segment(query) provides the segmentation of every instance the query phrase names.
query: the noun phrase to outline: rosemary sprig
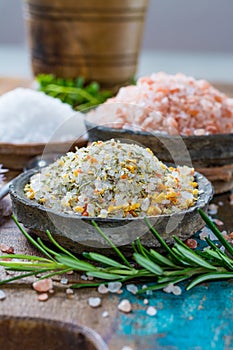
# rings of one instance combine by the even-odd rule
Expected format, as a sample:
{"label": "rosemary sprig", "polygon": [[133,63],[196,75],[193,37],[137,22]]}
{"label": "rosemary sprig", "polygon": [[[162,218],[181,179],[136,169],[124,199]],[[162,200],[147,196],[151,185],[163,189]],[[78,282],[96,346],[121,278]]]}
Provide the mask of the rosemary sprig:
{"label": "rosemary sprig", "polygon": [[83,78],[79,77],[76,79],[70,79],[58,78],[51,74],[41,74],[36,77],[39,86],[39,90],[53,97],[59,98],[62,101],[71,105],[75,109],[81,111],[95,106],[104,102],[107,98],[112,97],[113,93],[109,90],[101,90],[99,84],[96,82],[92,82],[86,85]]}
{"label": "rosemary sprig", "polygon": [[[36,241],[28,233],[18,222],[13,215],[13,219],[21,231],[34,247],[38,249],[45,257],[18,254],[6,255],[0,257],[0,266],[4,266],[5,269],[25,273],[11,277],[8,279],[0,281],[0,285],[6,283],[30,276],[34,276],[41,279],[68,272],[72,270],[86,273],[86,275],[99,279],[95,282],[78,283],[71,286],[72,288],[95,287],[103,283],[107,283],[110,281],[119,281],[126,284],[129,281],[154,283],[147,288],[138,291],[138,293],[143,293],[147,290],[156,290],[164,288],[170,283],[178,283],[186,280],[190,281],[186,288],[188,290],[203,282],[216,280],[233,278],[233,249],[207,215],[200,208],[199,213],[205,222],[225,248],[226,252],[222,252],[209,238],[205,238],[209,248],[204,251],[194,251],[189,248],[174,235],[175,244],[170,248],[151,224],[147,218],[145,218],[145,223],[164,249],[166,253],[163,255],[153,249],[148,250],[142,244],[139,238],[132,244],[132,257],[128,260],[124,255],[105,234],[94,221],[92,223],[99,233],[112,248],[118,256],[119,259],[115,260],[102,254],[93,252],[83,253],[82,259],[74,255],[61,246],[54,238],[48,230],[47,232],[48,238],[56,250],[50,249],[39,237]],[[14,261],[5,261],[4,258],[14,258]],[[133,261],[134,265],[130,262]]]}

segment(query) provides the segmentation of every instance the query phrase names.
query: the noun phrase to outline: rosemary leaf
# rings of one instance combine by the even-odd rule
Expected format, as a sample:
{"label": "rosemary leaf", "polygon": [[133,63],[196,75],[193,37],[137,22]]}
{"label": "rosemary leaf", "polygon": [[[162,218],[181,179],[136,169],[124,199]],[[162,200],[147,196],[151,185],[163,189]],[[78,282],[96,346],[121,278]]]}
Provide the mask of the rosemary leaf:
{"label": "rosemary leaf", "polygon": [[201,216],[207,225],[215,235],[216,237],[222,244],[226,249],[231,256],[233,257],[233,248],[228,241],[224,238],[222,234],[218,229],[217,227],[210,219],[205,213],[204,211],[198,208],[198,211]]}
{"label": "rosemary leaf", "polygon": [[105,264],[105,265],[115,267],[129,269],[129,267],[119,263],[116,261],[101,254],[95,253],[83,253],[83,256],[88,259],[91,260]]}
{"label": "rosemary leaf", "polygon": [[229,279],[233,278],[233,272],[216,272],[214,273],[209,273],[199,276],[195,279],[187,286],[186,290],[189,290],[195,286],[203,282],[211,281],[216,280],[225,279]]}
{"label": "rosemary leaf", "polygon": [[131,266],[129,262],[126,258],[122,253],[105,234],[100,228],[94,220],[92,220],[92,224],[100,234],[105,240],[114,250],[123,261],[128,267],[132,267]]}
{"label": "rosemary leaf", "polygon": [[41,247],[39,243],[34,240],[28,233],[27,231],[23,229],[23,228],[19,223],[17,219],[13,214],[12,217],[12,218],[14,222],[15,222],[17,226],[20,230],[22,234],[26,237],[29,242],[51,260],[55,260],[45,249]]}
{"label": "rosemary leaf", "polygon": [[156,275],[162,275],[163,273],[163,271],[161,267],[142,255],[138,254],[139,253],[134,253],[133,256],[135,260],[138,264]]}
{"label": "rosemary leaf", "polygon": [[105,280],[113,280],[117,281],[121,280],[124,276],[116,275],[118,274],[113,274],[102,271],[91,271],[86,273],[88,277],[89,276],[94,277]]}
{"label": "rosemary leaf", "polygon": [[194,252],[189,249],[184,248],[182,245],[178,244],[175,245],[175,246],[178,251],[183,255],[186,260],[190,262],[195,264],[195,265],[199,266],[212,270],[216,270],[216,267],[210,264],[199,256]]}
{"label": "rosemary leaf", "polygon": [[73,270],[84,271],[84,272],[89,271],[95,271],[97,268],[93,265],[85,261],[74,259],[68,256],[64,255],[60,255],[56,257],[57,261],[63,264],[68,267],[72,268]]}

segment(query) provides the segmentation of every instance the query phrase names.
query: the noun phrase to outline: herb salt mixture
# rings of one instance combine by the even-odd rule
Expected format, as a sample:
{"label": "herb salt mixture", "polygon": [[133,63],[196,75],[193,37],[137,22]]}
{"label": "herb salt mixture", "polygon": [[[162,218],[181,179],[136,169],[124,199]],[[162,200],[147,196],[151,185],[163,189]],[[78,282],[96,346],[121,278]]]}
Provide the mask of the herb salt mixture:
{"label": "herb salt mixture", "polygon": [[197,184],[194,179],[194,169],[186,166],[168,167],[156,158],[150,149],[139,146],[135,144],[121,143],[117,141],[111,140],[106,142],[98,141],[85,148],[78,149],[74,152],[70,152],[63,156],[54,163],[42,169],[40,173],[33,175],[29,183],[25,187],[25,192],[27,197],[55,211],[82,216],[109,218],[123,218],[151,216],[174,213],[194,205],[198,195]]}

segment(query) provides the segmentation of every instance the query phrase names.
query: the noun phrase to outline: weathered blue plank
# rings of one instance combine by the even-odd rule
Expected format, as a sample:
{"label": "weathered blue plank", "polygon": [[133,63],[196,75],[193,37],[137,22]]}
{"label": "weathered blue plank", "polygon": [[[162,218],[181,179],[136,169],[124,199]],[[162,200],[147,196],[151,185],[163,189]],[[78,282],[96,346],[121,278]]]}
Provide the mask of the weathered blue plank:
{"label": "weathered blue plank", "polygon": [[126,297],[132,301],[134,309],[139,308],[128,315],[121,314],[116,321],[116,328],[119,335],[127,336],[129,340],[137,339],[138,349],[159,350],[165,349],[174,350],[206,350],[210,349],[223,350],[228,350],[233,349],[233,295],[232,282],[213,282],[213,283],[202,285],[195,288],[188,292],[184,291],[184,284],[182,287],[183,291],[182,295],[177,296],[159,291],[153,292],[153,296],[146,296],[149,300],[149,305],[155,306],[158,310],[157,315],[152,317],[146,314],[146,307],[143,303],[143,297],[134,296],[125,290],[122,297]]}

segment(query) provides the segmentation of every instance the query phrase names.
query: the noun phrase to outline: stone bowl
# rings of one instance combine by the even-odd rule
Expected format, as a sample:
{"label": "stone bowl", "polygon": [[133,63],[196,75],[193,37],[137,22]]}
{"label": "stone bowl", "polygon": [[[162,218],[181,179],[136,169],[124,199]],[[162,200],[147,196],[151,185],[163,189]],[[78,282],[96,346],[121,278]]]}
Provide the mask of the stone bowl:
{"label": "stone bowl", "polygon": [[[132,251],[131,243],[139,236],[142,243],[147,247],[159,247],[160,245],[149,230],[145,223],[144,218],[101,218],[81,217],[74,214],[72,215],[50,210],[32,200],[26,198],[24,191],[24,187],[29,181],[31,176],[36,173],[36,170],[32,170],[19,175],[13,182],[10,188],[10,192],[14,214],[22,224],[32,232],[44,239],[49,239],[45,233],[48,229],[57,241],[65,247],[77,253],[90,250],[108,253],[112,252],[109,245],[97,231],[92,222],[93,219],[116,246],[121,246],[125,252]],[[180,211],[174,214],[168,215],[151,216],[147,218],[169,245],[173,243],[173,235],[177,235],[181,240],[185,240],[191,236],[205,225],[197,210],[199,208],[205,210],[213,194],[211,183],[202,175],[196,172],[195,177],[195,181],[197,181],[200,195],[194,207],[190,207],[187,211]]]}
{"label": "stone bowl", "polygon": [[16,317],[1,315],[0,318],[0,350],[17,350],[21,349],[28,350],[42,350],[46,349],[53,350],[108,350],[107,346],[99,335],[89,328],[70,323],[46,319],[26,317]]}
{"label": "stone bowl", "polygon": [[233,187],[233,133],[229,134],[220,134],[197,136],[173,136],[155,132],[138,131],[123,129],[111,128],[106,126],[93,124],[86,119],[85,122],[88,133],[88,138],[90,142],[100,140],[105,141],[112,138],[128,140],[150,148],[160,161],[167,163],[172,163],[178,165],[185,165],[192,166],[208,178],[213,184],[215,189],[215,193],[220,193],[229,190]]}

